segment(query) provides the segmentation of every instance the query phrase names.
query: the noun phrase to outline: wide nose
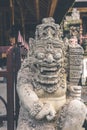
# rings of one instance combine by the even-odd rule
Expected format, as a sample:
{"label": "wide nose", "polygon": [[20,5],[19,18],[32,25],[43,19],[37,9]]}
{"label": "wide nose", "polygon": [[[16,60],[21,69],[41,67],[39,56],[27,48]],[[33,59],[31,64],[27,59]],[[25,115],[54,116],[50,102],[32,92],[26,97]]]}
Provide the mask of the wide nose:
{"label": "wide nose", "polygon": [[54,60],[53,55],[51,54],[47,54],[45,61],[48,63],[52,63]]}

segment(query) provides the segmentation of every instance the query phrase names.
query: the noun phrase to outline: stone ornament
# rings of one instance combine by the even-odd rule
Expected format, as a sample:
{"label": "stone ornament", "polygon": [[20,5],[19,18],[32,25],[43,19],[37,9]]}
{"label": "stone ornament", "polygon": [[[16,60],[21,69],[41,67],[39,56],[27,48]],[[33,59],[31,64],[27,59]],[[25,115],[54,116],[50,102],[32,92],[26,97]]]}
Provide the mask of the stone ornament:
{"label": "stone ornament", "polygon": [[[29,46],[30,50],[29,50],[27,58],[24,61],[21,66],[21,68],[18,73],[17,82],[17,91],[19,96],[20,104],[20,109],[18,123],[17,130],[72,130],[84,130],[82,126],[86,117],[87,109],[83,102],[82,103],[80,95],[81,89],[81,87],[77,84],[75,85],[71,83],[67,80],[68,76],[67,71],[67,67],[69,70],[69,63],[67,64],[65,63],[66,59],[68,59],[69,55],[67,57],[67,53],[69,54],[67,48],[68,48],[68,43],[66,46],[63,39],[62,38],[62,30],[58,24],[55,24],[55,22],[53,18],[45,18],[42,20],[42,24],[37,26],[36,29],[35,35],[35,39],[31,38],[30,38],[29,42]],[[69,93],[71,93],[70,98],[67,94],[67,88]],[[78,92],[79,90],[79,95],[77,98]],[[78,119],[79,116],[79,121]]]}

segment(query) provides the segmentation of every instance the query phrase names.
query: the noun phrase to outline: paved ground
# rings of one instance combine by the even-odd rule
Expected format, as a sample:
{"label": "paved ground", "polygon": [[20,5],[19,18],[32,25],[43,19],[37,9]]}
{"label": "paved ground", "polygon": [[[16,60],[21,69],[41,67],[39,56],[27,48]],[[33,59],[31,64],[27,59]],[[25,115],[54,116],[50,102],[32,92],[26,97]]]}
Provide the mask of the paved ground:
{"label": "paved ground", "polygon": [[4,121],[3,126],[0,127],[0,130],[7,130],[7,122],[5,122]]}
{"label": "paved ground", "polygon": [[[7,91],[6,82],[4,82],[3,83],[4,79],[0,77],[0,97],[2,97],[7,103]],[[7,115],[6,110],[5,106],[1,100],[0,101],[0,115],[6,115],[6,113]],[[0,124],[0,130],[7,130],[7,121],[3,121],[3,124]],[[16,130],[16,129],[15,128],[15,130]]]}
{"label": "paved ground", "polygon": [[[6,102],[7,102],[7,96],[6,83],[2,83],[3,79],[1,77],[0,79],[0,96],[3,97]],[[6,110],[4,105],[2,101],[0,99],[0,115],[2,115],[6,114]],[[4,120],[2,128],[0,125],[0,130],[7,130],[7,122],[5,121]]]}

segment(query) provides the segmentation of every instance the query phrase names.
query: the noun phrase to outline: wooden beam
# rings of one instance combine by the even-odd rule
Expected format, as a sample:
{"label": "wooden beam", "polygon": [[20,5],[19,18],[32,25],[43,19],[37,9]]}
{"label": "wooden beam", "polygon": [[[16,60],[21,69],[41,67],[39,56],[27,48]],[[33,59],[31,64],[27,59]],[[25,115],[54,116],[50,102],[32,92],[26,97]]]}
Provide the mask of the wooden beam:
{"label": "wooden beam", "polygon": [[[79,12],[82,13],[87,13],[87,8],[85,7],[76,7]],[[68,12],[72,12],[72,9],[74,8],[70,8]]]}
{"label": "wooden beam", "polygon": [[25,36],[25,14],[24,16],[25,11],[24,11],[22,6],[20,2],[20,0],[16,0],[18,5],[19,5],[19,9],[21,18],[21,22],[23,31],[23,39]]}
{"label": "wooden beam", "polygon": [[14,0],[10,0],[10,4],[11,12],[11,24],[14,25]]}
{"label": "wooden beam", "polygon": [[36,13],[37,20],[39,23],[40,18],[40,14],[39,7],[39,0],[35,0]]}
{"label": "wooden beam", "polygon": [[51,0],[51,4],[49,12],[49,17],[52,17],[54,14],[58,1],[59,0]]}
{"label": "wooden beam", "polygon": [[87,8],[85,7],[83,8],[76,8],[81,12],[86,12],[87,14]]}
{"label": "wooden beam", "polygon": [[10,7],[14,6],[13,5],[13,1],[11,0],[10,1]]}

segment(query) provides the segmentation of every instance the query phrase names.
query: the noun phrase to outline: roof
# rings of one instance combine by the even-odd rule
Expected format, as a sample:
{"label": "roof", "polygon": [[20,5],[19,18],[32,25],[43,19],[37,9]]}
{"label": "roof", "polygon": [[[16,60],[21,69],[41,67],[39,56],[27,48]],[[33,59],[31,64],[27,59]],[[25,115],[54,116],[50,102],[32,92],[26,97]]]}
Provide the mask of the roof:
{"label": "roof", "polygon": [[8,10],[12,12],[12,14],[9,12],[12,16],[12,21],[13,19],[16,24],[17,24],[24,21],[27,24],[36,24],[41,22],[42,18],[47,17],[54,17],[54,18],[58,24],[59,23],[60,23],[63,17],[66,13],[67,11],[72,5],[75,0],[0,0],[0,9],[1,7],[0,11],[2,9]]}
{"label": "roof", "polygon": [[87,2],[87,0],[74,0],[77,2]]}
{"label": "roof", "polygon": [[[12,26],[16,26],[15,27],[17,31],[19,30],[25,34],[25,31],[30,37],[30,34],[28,34],[30,30],[34,30],[36,27],[36,25],[41,23],[42,19],[48,17],[52,17],[54,18],[56,23],[60,24],[70,8],[74,6],[75,0],[0,0],[0,37],[0,42],[5,42],[9,40],[4,40],[9,38],[7,37],[6,39],[7,33],[8,35],[8,31]],[[86,6],[85,8],[86,3],[85,5],[84,3],[85,10],[87,10]],[[77,6],[80,4],[77,4],[75,5]],[[22,31],[19,29],[22,28]],[[80,1],[81,5],[82,5],[82,1],[81,3]],[[4,31],[3,33],[3,29],[4,27]],[[76,0],[77,2],[78,3],[78,0]],[[84,1],[86,0],[81,0]]]}

